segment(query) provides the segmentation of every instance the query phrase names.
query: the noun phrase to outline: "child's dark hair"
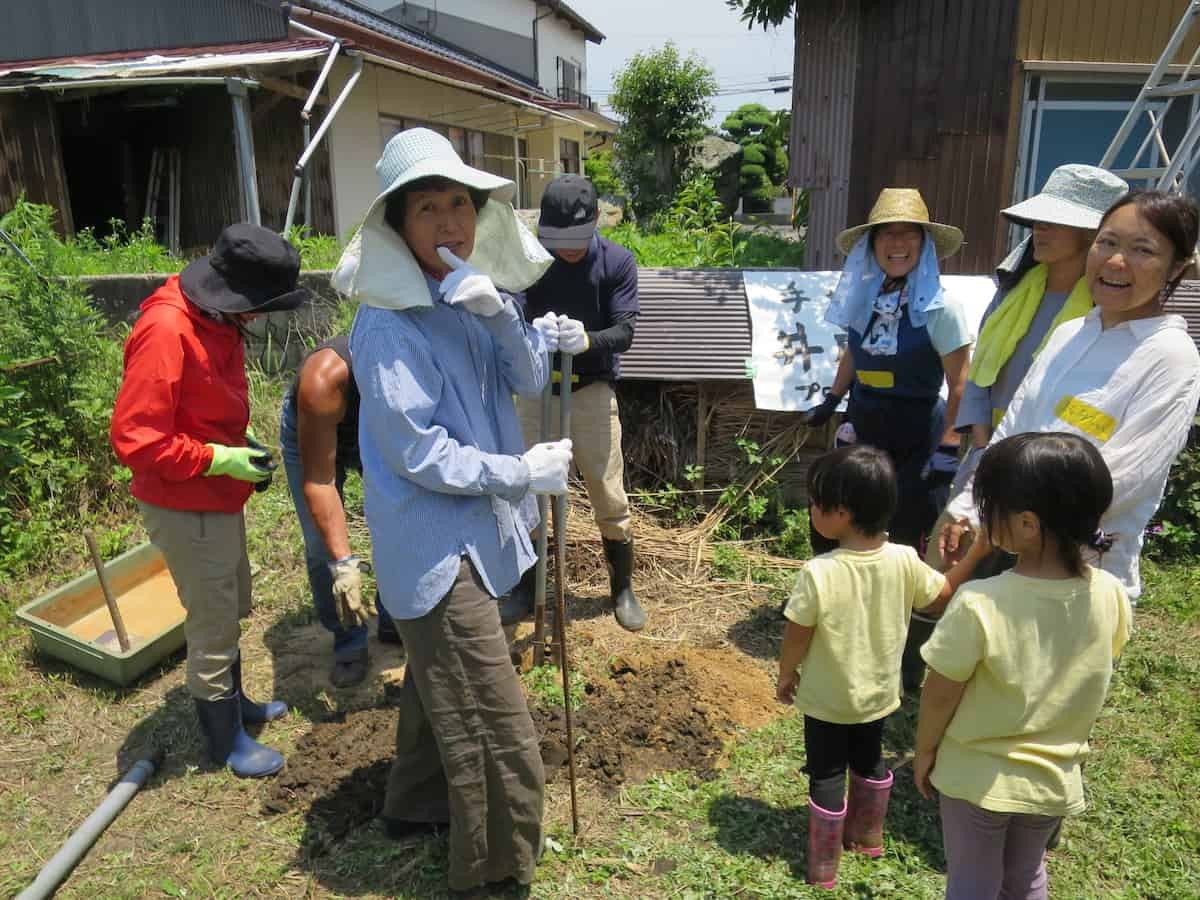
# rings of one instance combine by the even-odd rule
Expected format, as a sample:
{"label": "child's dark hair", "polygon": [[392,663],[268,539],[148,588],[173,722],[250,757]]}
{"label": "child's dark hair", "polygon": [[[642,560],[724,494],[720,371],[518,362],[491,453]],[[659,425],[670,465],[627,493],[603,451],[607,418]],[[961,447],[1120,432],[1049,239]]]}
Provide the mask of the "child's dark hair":
{"label": "child's dark hair", "polygon": [[406,194],[421,191],[445,191],[463,187],[467,190],[477,213],[482,210],[490,195],[488,191],[471,188],[443,176],[431,175],[414,181],[388,195],[385,200],[384,221],[398,233],[402,233],[405,219],[406,201]]}
{"label": "child's dark hair", "polygon": [[974,494],[982,523],[994,534],[1004,518],[1011,514],[1029,511],[1038,517],[1043,535],[1050,534],[1056,539],[1063,563],[1075,574],[1082,575],[1084,571],[1080,548],[1085,545],[1104,552],[1112,540],[1099,530],[1101,518],[1112,502],[1113,488],[1109,469],[1095,446],[1076,435],[1060,432],[1018,434],[1004,439],[989,447],[982,457],[975,477]]}
{"label": "child's dark hair", "polygon": [[808,496],[811,503],[828,512],[842,506],[850,513],[852,526],[865,534],[874,535],[885,531],[897,505],[897,488],[894,468],[886,453],[868,445],[856,444],[830,451],[818,458],[809,469],[807,479]]}

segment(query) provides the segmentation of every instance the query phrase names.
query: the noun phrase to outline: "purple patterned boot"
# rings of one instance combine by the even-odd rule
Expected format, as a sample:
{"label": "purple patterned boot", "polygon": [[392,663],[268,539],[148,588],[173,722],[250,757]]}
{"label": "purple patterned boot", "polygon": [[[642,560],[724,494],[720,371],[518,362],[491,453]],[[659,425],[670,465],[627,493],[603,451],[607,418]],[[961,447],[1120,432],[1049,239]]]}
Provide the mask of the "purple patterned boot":
{"label": "purple patterned boot", "polygon": [[829,890],[836,886],[838,869],[843,848],[843,830],[847,813],[844,804],[841,812],[830,812],[817,805],[810,798],[809,807],[807,868],[807,882]]}
{"label": "purple patterned boot", "polygon": [[867,779],[851,771],[847,807],[847,815],[844,833],[844,848],[876,858],[883,854],[883,827],[894,778],[892,772],[888,771],[882,780]]}

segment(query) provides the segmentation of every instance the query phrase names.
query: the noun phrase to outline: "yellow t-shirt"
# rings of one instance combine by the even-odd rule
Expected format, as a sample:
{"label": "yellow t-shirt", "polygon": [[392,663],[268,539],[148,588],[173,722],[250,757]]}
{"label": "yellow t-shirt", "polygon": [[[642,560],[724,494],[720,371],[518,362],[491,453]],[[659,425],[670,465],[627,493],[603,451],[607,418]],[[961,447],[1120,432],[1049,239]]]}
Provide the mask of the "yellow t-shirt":
{"label": "yellow t-shirt", "polygon": [[1130,636],[1132,614],[1128,597],[1117,579],[1103,570],[1089,568],[1085,577],[1060,580],[1034,579],[1012,572],[962,585],[921,653],[931,668],[945,677],[968,685],[940,745],[931,781],[940,792],[991,811],[1058,816],[1078,813],[1085,808],[1080,763],[1088,751],[1088,736],[1106,696],[1115,661]]}
{"label": "yellow t-shirt", "polygon": [[810,560],[796,578],[784,615],[797,624],[816,628],[806,657],[801,666],[795,704],[802,713],[833,724],[863,724],[885,717],[900,706],[900,664],[912,609],[928,606],[941,593],[945,577],[922,562],[912,547],[887,543],[875,551],[852,551],[839,548]]}

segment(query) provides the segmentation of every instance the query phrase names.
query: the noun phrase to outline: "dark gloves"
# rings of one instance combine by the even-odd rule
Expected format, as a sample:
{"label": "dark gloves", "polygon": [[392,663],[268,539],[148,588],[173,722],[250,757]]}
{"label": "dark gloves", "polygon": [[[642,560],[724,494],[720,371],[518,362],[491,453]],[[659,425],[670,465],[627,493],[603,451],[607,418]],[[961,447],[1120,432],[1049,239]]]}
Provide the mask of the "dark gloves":
{"label": "dark gloves", "polygon": [[844,397],[830,393],[821,404],[815,407],[804,414],[804,423],[810,427],[819,427],[825,425],[835,413],[843,398]]}
{"label": "dark gloves", "polygon": [[277,467],[277,463],[274,459],[273,452],[269,448],[257,441],[252,432],[248,430],[246,436],[247,447],[258,452],[253,458],[254,465],[267,471],[267,477],[255,483],[255,492],[261,493],[267,491],[270,487],[274,471]]}

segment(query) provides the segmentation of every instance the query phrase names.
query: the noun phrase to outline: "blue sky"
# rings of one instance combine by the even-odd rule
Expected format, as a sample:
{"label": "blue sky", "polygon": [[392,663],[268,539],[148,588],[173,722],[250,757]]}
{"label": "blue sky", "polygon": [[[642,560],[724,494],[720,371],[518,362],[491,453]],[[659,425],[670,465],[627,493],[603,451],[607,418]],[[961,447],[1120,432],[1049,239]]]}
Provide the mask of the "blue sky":
{"label": "blue sky", "polygon": [[[715,72],[719,91],[725,92],[714,98],[714,124],[719,124],[727,114],[744,103],[758,102],[771,109],[790,109],[790,93],[771,93],[769,87],[790,85],[794,42],[794,25],[790,18],[779,28],[765,32],[759,27],[749,31],[723,0],[568,0],[570,6],[607,36],[600,45],[588,44],[588,92],[601,106],[602,112],[611,113],[606,107],[614,73],[636,52],[658,47],[671,39],[684,54],[694,50]],[[786,76],[783,81],[769,81],[770,76]]]}

